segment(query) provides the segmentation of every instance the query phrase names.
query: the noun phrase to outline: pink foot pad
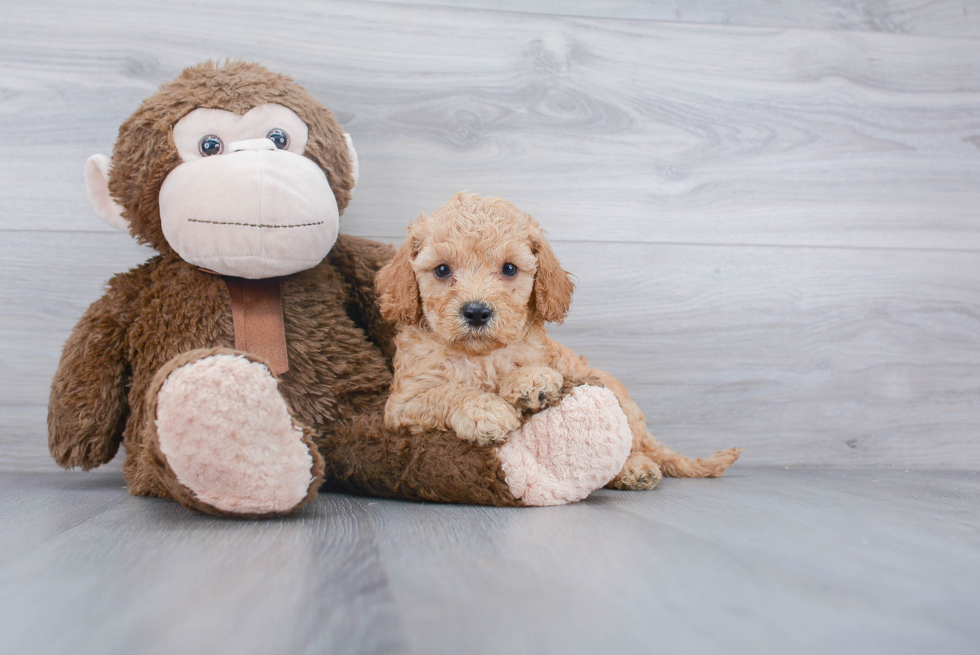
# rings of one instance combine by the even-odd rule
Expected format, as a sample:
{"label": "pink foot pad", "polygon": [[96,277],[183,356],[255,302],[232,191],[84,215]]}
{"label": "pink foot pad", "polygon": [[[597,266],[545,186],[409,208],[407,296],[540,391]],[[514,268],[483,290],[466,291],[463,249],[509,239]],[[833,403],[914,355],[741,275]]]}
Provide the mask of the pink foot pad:
{"label": "pink foot pad", "polygon": [[303,438],[303,430],[295,425],[277,388],[277,382],[266,366],[238,355],[221,354],[203,358],[178,368],[167,377],[158,395],[156,426],[160,449],[178,480],[204,502],[224,512],[247,514],[283,513],[289,511],[306,498],[313,479],[313,459]]}
{"label": "pink foot pad", "polygon": [[515,497],[532,506],[559,505],[583,500],[594,490],[602,487],[618,474],[630,453],[632,438],[627,419],[613,393],[608,389],[592,386],[581,386],[576,388],[558,405],[534,415],[522,428],[514,431],[506,443],[499,448],[499,455],[507,484]]}

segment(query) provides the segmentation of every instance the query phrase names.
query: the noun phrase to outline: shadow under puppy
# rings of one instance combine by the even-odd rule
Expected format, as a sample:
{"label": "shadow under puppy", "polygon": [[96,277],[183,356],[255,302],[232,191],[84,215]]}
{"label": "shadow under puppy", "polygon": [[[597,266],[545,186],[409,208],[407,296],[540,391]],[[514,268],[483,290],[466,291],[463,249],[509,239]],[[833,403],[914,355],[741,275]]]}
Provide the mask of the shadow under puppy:
{"label": "shadow under puppy", "polygon": [[414,432],[451,428],[460,437],[483,445],[505,441],[509,433],[521,426],[523,418],[557,403],[575,386],[588,384],[607,387],[615,396],[627,418],[633,438],[631,452],[621,472],[606,486],[619,489],[651,489],[664,474],[674,477],[718,477],[740,454],[737,448],[717,452],[710,458],[693,460],[669,449],[649,434],[640,408],[632,401],[623,385],[610,374],[590,367],[585,359],[547,336],[545,322],[562,322],[569,309],[574,285],[560,265],[538,224],[504,199],[459,193],[434,213],[420,216],[409,228],[409,234],[392,261],[376,275],[382,314],[399,324],[392,391],[386,406],[385,420],[390,428],[406,427]]}

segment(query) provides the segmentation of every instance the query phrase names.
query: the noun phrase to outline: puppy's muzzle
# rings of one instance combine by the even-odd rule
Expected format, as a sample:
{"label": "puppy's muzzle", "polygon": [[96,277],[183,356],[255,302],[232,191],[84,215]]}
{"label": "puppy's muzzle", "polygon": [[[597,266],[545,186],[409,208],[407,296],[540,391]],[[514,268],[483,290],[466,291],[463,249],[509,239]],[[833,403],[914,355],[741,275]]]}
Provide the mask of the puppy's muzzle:
{"label": "puppy's muzzle", "polygon": [[479,302],[468,302],[461,309],[461,315],[467,324],[472,327],[480,327],[489,322],[493,315],[493,310],[489,305]]}

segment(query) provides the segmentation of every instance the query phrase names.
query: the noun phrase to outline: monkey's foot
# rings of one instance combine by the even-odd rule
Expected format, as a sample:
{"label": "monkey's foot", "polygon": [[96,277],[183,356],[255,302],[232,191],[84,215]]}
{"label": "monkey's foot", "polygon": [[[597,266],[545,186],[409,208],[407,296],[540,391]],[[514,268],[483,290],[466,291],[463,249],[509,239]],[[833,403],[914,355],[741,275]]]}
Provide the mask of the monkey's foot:
{"label": "monkey's foot", "polygon": [[208,513],[256,518],[286,514],[305,504],[314,496],[322,481],[323,462],[310,437],[293,419],[277,387],[278,381],[264,364],[236,351],[214,349],[187,353],[174,360],[158,373],[150,392],[156,391],[155,434],[151,444],[160,460],[162,482],[180,503]]}
{"label": "monkey's foot", "polygon": [[511,435],[498,452],[507,483],[513,496],[532,506],[557,505],[579,501],[608,482],[622,469],[630,453],[632,438],[627,419],[612,392],[608,389],[592,386],[575,387],[559,404],[535,415]]}

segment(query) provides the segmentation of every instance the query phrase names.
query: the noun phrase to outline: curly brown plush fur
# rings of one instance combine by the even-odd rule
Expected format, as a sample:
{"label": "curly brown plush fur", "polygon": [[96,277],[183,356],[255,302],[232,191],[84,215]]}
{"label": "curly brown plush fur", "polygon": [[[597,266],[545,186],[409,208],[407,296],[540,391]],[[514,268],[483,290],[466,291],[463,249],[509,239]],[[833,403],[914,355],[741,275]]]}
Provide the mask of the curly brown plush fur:
{"label": "curly brown plush fur", "polygon": [[[305,154],[325,171],[341,211],[348,203],[353,182],[344,136],[332,113],[285,76],[274,74],[255,64],[234,62],[221,66],[209,62],[189,69],[146,101],[121,128],[109,180],[110,193],[123,208],[134,237],[162,253],[140,266],[111,280],[104,296],[89,308],[67,341],[52,388],[48,419],[50,452],[61,466],[89,469],[111,460],[122,442],[126,447],[125,478],[132,494],[169,497],[193,508],[218,514],[227,513],[202,503],[179,482],[157,447],[154,425],[156,395],[168,372],[209,353],[230,352],[235,342],[229,295],[223,279],[179,259],[160,229],[158,198],[162,182],[180,161],[170,132],[176,120],[202,106],[243,113],[257,104],[274,102],[292,109],[310,126]],[[289,368],[277,385],[291,415],[321,454],[314,461],[310,498],[322,479],[341,488],[406,499],[508,505],[521,504],[510,492],[495,452],[463,443],[448,431],[419,435],[385,429],[382,409],[390,383],[393,327],[378,311],[373,276],[394,255],[392,247],[355,237],[341,236],[326,259],[314,268],[280,278]]]}

